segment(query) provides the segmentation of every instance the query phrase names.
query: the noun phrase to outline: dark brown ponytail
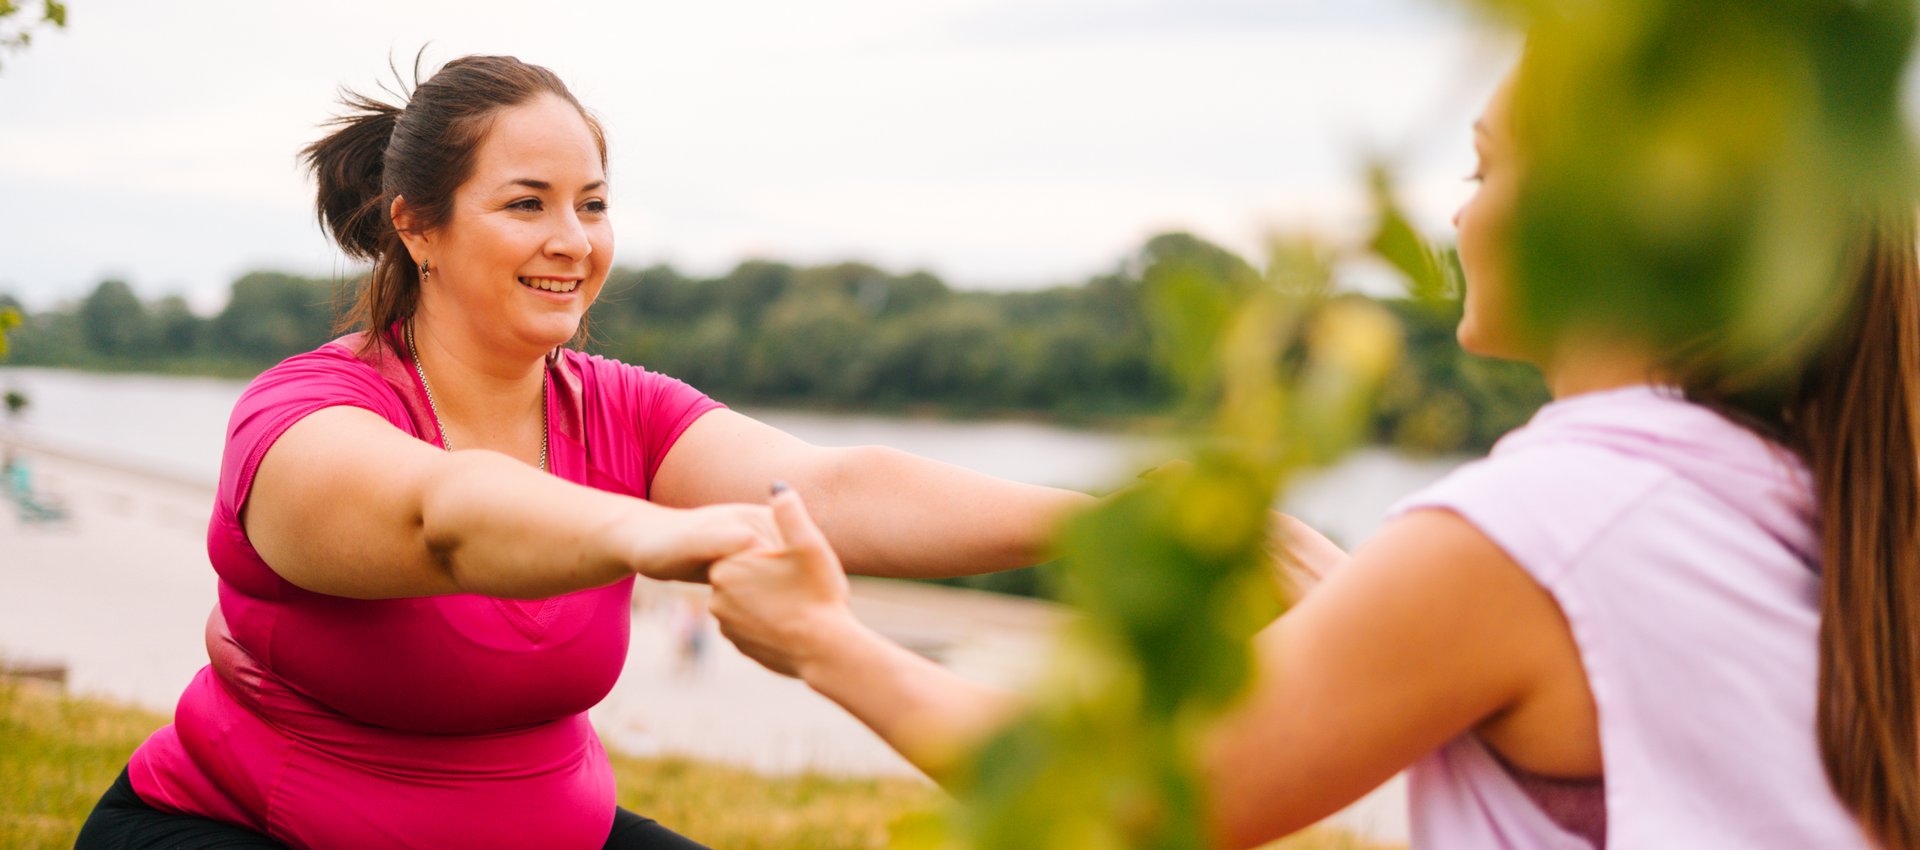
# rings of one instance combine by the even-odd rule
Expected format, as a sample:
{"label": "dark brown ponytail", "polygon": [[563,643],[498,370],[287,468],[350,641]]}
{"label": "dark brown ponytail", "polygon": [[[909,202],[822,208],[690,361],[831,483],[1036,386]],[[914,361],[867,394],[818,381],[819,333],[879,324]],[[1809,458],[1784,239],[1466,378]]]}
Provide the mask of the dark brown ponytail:
{"label": "dark brown ponytail", "polygon": [[302,150],[302,157],[318,183],[316,208],[321,222],[348,256],[373,263],[351,310],[343,315],[338,328],[366,330],[363,353],[386,339],[385,329],[413,314],[420,297],[420,272],[393,225],[391,210],[394,199],[403,197],[420,230],[429,232],[451,220],[453,192],[470,176],[473,159],[497,111],[526,103],[542,95],[556,95],[578,110],[595,138],[603,168],[606,163],[606,144],[601,126],[550,70],[503,56],[466,56],[448,63],[423,84],[418,82],[402,107],[347,91],[341,101],[350,111],[327,125],[339,128]]}
{"label": "dark brown ponytail", "polygon": [[349,257],[372,262],[381,252],[387,211],[380,208],[385,151],[403,109],[347,91],[341,101],[354,112],[327,122],[341,129],[302,150],[318,185],[318,211],[322,223]]}
{"label": "dark brown ponytail", "polygon": [[347,90],[341,100],[352,111],[327,123],[339,129],[304,149],[302,154],[317,182],[317,208],[320,221],[348,257],[373,263],[373,268],[361,285],[353,306],[336,320],[336,332],[356,329],[369,330],[360,348],[364,354],[386,337],[375,331],[413,313],[419,294],[419,272],[390,221],[391,196],[384,188],[385,154],[403,109]]}
{"label": "dark brown ponytail", "polygon": [[1819,507],[1823,563],[1818,730],[1826,771],[1838,797],[1882,846],[1891,850],[1920,850],[1920,704],[1915,681],[1920,672],[1920,424],[1915,418],[1920,400],[1920,257],[1916,256],[1916,220],[1909,211],[1884,218],[1866,240],[1848,315],[1788,411],[1788,424],[1812,470]]}

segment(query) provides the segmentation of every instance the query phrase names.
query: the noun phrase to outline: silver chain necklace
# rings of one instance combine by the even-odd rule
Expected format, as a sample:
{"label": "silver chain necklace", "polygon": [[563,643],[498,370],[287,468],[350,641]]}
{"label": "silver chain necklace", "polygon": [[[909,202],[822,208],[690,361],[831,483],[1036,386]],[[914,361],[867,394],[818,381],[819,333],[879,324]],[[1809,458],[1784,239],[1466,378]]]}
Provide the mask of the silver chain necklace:
{"label": "silver chain necklace", "polygon": [[[452,452],[453,448],[438,411],[432,390],[423,370],[415,341],[413,321],[409,318],[405,327],[405,336],[409,354],[428,400],[430,412],[441,438],[444,451]],[[548,462],[548,437],[549,425],[547,407],[545,396],[545,378],[543,374],[542,415],[542,437],[538,465],[540,471],[546,471]]]}

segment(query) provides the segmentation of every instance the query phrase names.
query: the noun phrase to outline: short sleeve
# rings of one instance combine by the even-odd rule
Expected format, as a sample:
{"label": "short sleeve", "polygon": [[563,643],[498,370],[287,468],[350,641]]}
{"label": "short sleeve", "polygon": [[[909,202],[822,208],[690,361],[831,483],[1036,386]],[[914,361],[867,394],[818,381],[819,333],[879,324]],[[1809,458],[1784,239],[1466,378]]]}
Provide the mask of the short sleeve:
{"label": "short sleeve", "polygon": [[[637,473],[640,480],[629,484],[636,493],[650,494],[652,481],[661,463],[686,429],[703,415],[724,405],[683,381],[641,367],[597,356],[578,355],[581,369],[593,385],[594,404],[590,405],[587,425],[595,440],[604,440],[597,451],[602,458],[613,459],[611,467],[628,469],[627,477]],[[632,440],[631,450],[620,445]]]}
{"label": "short sleeve", "polygon": [[1473,526],[1546,587],[1553,588],[1586,547],[1650,490],[1671,476],[1660,467],[1597,448],[1563,443],[1496,452],[1493,456],[1463,466],[1436,483],[1399,501],[1388,512],[1389,519],[1420,509],[1450,510]]}
{"label": "short sleeve", "polygon": [[359,407],[374,412],[411,434],[413,427],[399,399],[376,372],[341,345],[329,344],[315,351],[289,358],[258,376],[245,390],[233,409],[228,426],[216,508],[222,517],[236,519],[248,496],[254,475],[268,448],[291,426],[315,410],[336,406]]}
{"label": "short sleeve", "polygon": [[688,427],[702,415],[724,406],[688,384],[675,378],[633,367],[641,373],[642,401],[639,433],[644,462],[644,471],[649,491],[658,468],[671,448]]}

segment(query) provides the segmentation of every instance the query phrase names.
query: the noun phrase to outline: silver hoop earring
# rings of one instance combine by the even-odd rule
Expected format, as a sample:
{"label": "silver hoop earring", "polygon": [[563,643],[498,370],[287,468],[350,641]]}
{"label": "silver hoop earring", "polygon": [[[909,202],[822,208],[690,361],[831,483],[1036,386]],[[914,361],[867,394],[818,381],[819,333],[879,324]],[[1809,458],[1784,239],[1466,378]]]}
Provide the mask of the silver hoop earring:
{"label": "silver hoop earring", "polygon": [[431,266],[430,261],[423,261],[420,265],[420,272],[422,284],[431,279]]}

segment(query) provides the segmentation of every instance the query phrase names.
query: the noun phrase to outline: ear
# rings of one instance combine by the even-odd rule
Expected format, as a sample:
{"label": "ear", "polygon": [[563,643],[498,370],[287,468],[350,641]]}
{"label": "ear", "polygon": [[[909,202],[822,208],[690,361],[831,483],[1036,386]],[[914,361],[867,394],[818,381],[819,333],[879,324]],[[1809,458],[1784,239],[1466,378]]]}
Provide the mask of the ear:
{"label": "ear", "polygon": [[396,231],[416,264],[424,258],[430,257],[431,240],[429,235],[417,229],[417,220],[403,196],[396,196],[390,206],[389,214]]}

